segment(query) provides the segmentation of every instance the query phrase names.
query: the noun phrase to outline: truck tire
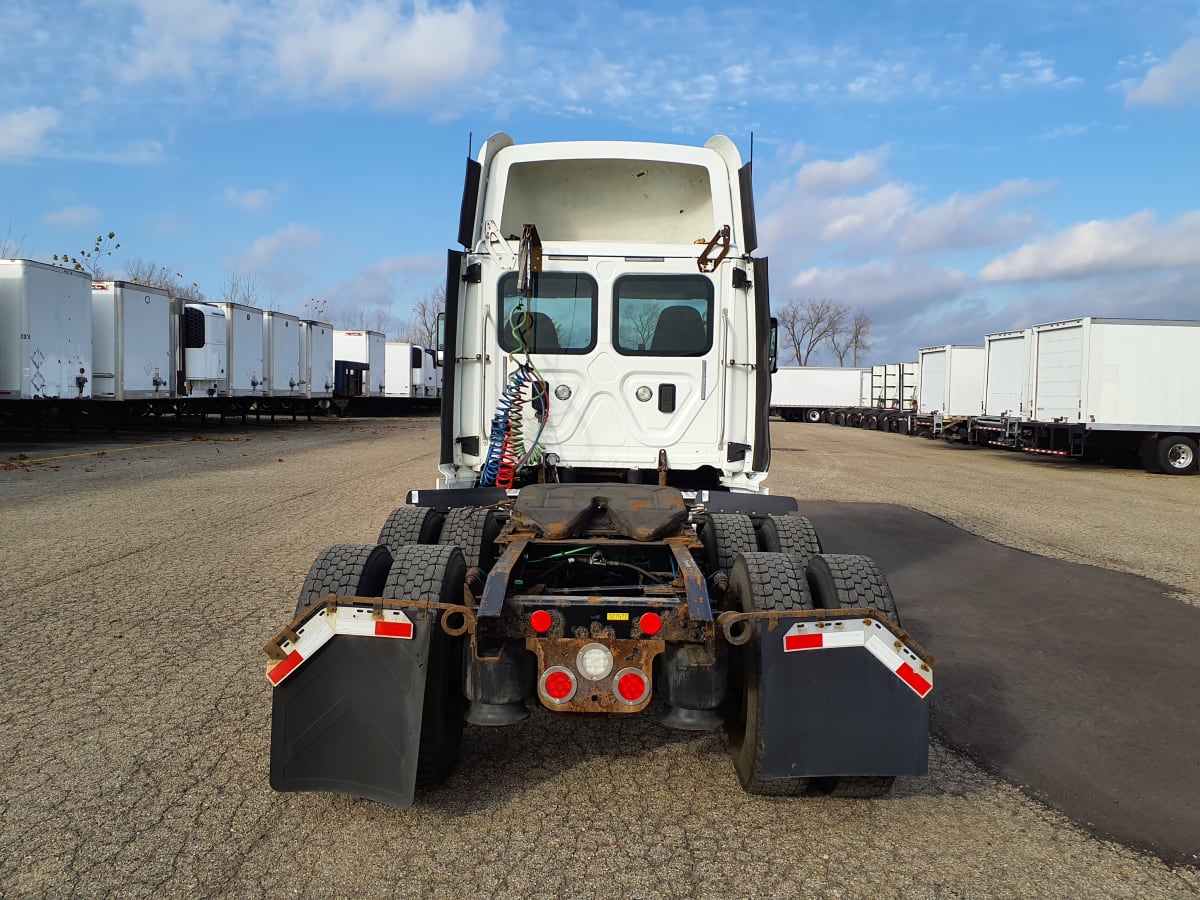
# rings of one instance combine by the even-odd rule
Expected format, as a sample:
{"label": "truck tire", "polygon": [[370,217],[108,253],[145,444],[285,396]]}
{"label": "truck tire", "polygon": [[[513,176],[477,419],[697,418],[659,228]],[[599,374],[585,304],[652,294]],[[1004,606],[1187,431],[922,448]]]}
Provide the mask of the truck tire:
{"label": "truck tire", "polygon": [[380,532],[378,544],[388,547],[393,554],[399,547],[410,544],[432,544],[437,542],[439,526],[439,516],[429,507],[405,506],[394,510],[389,516]]}
{"label": "truck tire", "polygon": [[766,552],[783,553],[798,557],[801,565],[805,567],[814,555],[821,553],[821,544],[816,531],[809,519],[799,516],[782,516],[772,515],[764,518],[759,524],[758,539],[760,549]]}
{"label": "truck tire", "polygon": [[[829,610],[862,607],[878,610],[899,625],[900,621],[895,602],[885,578],[872,559],[864,556],[841,554],[824,554],[815,556],[809,561],[806,574],[816,607]],[[812,790],[832,797],[869,799],[886,795],[891,789],[895,780],[895,776],[836,776],[812,779]]]}
{"label": "truck tire", "polygon": [[[417,788],[437,787],[448,779],[458,761],[464,722],[465,700],[462,688],[462,640],[447,636],[436,622],[431,633],[416,778]],[[402,599],[439,603],[461,604],[467,567],[462,551],[456,546],[411,544],[398,549],[382,592],[384,599]]]}
{"label": "truck tire", "polygon": [[468,567],[478,566],[486,571],[491,568],[497,557],[495,541],[500,531],[499,521],[494,510],[486,507],[461,507],[448,510],[437,543],[461,548]]}
{"label": "truck tire", "polygon": [[875,414],[868,414],[863,416],[862,421],[862,428],[866,430],[879,430],[879,417]]}
{"label": "truck tire", "polygon": [[822,422],[822,411],[819,409],[809,409],[805,411],[805,421],[814,424]]}
{"label": "truck tire", "polygon": [[310,569],[301,589],[295,612],[298,616],[311,605],[327,595],[378,597],[383,589],[392,563],[392,556],[387,547],[379,545],[334,545],[319,554]]}
{"label": "truck tire", "polygon": [[701,526],[701,539],[704,544],[708,560],[708,574],[720,571],[727,574],[731,571],[737,554],[758,551],[758,542],[753,522],[749,516],[738,514],[713,513],[704,515],[700,522]]}
{"label": "truck tire", "polygon": [[[753,639],[740,648],[742,665],[731,664],[731,696],[736,704],[726,715],[726,727],[730,753],[739,781],[746,793],[792,797],[806,792],[810,789],[810,779],[801,777],[783,778],[767,778],[763,776],[764,736],[759,716],[758,641]],[[804,577],[804,568],[797,558],[781,553],[751,552],[738,555],[730,573],[729,595],[743,611],[800,611],[813,609],[813,600]]]}
{"label": "truck tire", "polygon": [[1157,461],[1163,474],[1176,475],[1190,475],[1196,473],[1198,464],[1197,455],[1197,445],[1195,441],[1185,435],[1172,435],[1159,439],[1157,453]]}

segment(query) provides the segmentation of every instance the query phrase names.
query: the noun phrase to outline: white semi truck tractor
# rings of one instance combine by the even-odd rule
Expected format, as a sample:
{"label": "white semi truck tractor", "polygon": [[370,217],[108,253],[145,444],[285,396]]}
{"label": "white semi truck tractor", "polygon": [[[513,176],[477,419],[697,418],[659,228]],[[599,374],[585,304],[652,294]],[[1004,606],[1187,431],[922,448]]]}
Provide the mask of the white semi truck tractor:
{"label": "white semi truck tractor", "polygon": [[561,715],[655,715],[667,728],[725,731],[740,784],[754,793],[878,796],[899,776],[926,773],[933,660],[904,630],[884,575],[866,556],[825,553],[796,499],[768,494],[770,388],[776,338],[769,305],[767,261],[756,250],[751,174],[731,140],[715,136],[702,147],[610,142],[519,144],[497,133],[468,161],[457,248],[449,252],[441,357],[444,363],[440,474],[435,488],[412,490],[385,523],[376,544],[332,546],[315,559],[288,623],[266,645],[273,696],[270,779],[277,791],[337,791],[407,808],[419,788],[445,782],[455,766],[465,725],[513,727],[537,705]]}

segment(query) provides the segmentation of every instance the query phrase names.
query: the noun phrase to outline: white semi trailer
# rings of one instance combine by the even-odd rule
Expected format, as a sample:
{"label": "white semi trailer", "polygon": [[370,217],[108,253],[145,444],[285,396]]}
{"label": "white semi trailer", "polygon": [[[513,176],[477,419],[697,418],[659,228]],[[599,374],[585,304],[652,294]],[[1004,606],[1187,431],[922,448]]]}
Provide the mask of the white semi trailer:
{"label": "white semi trailer", "polygon": [[122,281],[101,281],[92,283],[93,322],[92,341],[92,396],[97,399],[120,401],[139,399],[169,398],[174,395],[177,349],[171,340],[174,333],[172,302],[167,292],[163,289]]}
{"label": "white semi trailer", "polygon": [[1147,471],[1181,475],[1197,472],[1197,444],[1200,433],[1200,321],[1141,320],[1087,317],[1039,325],[1032,328],[1028,420],[1019,424],[1020,449],[1032,453],[1072,457],[1086,456],[1116,460],[1136,454]]}
{"label": "white semi trailer", "polygon": [[299,324],[301,331],[300,354],[300,371],[304,386],[304,395],[309,398],[332,398],[334,388],[334,361],[333,340],[334,330],[331,324],[308,320],[302,320]]}
{"label": "white semi trailer", "polygon": [[918,382],[915,413],[910,419],[909,433],[926,437],[940,436],[948,431],[954,436],[980,410],[984,378],[984,347],[970,346],[948,344],[920,349],[918,353]]}
{"label": "white semi trailer", "polygon": [[[771,394],[771,413],[789,421],[821,422],[832,409],[870,405],[870,369],[845,367],[782,366],[772,375]],[[865,383],[868,396],[864,397],[864,374],[867,379]]]}
{"label": "white semi trailer", "polygon": [[333,342],[335,373],[335,394],[345,398],[383,396],[386,389],[386,337],[381,333],[368,330],[335,330]]}
{"label": "white semi trailer", "polygon": [[424,367],[426,355],[422,348],[410,342],[387,342],[385,350],[386,373],[385,396],[395,398],[422,398],[426,396]]}
{"label": "white semi trailer", "polygon": [[1019,425],[1031,417],[1033,373],[1033,329],[1023,329],[985,334],[984,353],[984,380],[980,413],[969,418],[967,437],[968,442],[1012,449],[1019,448]]}
{"label": "white semi trailer", "polygon": [[0,398],[17,400],[84,399],[92,396],[92,310],[91,275],[26,259],[0,259]]}
{"label": "white semi trailer", "polygon": [[300,370],[302,334],[299,317],[276,311],[265,311],[263,315],[263,352],[264,394],[270,397],[305,397],[305,387]]}

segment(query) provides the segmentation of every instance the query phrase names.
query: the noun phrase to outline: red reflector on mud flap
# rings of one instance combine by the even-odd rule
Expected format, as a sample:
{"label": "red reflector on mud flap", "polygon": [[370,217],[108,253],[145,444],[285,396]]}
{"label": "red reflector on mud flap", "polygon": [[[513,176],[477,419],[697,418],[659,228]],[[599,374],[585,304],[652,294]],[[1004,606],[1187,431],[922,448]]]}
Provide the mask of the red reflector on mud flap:
{"label": "red reflector on mud flap", "polygon": [[286,658],[269,669],[267,674],[269,679],[273,685],[277,685],[303,661],[303,658],[297,651],[293,650]]}
{"label": "red reflector on mud flap", "polygon": [[374,631],[375,636],[411,639],[413,635],[413,625],[409,622],[376,621]]}
{"label": "red reflector on mud flap", "polygon": [[864,648],[923,699],[933,689],[933,670],[877,620],[854,619],[826,622],[820,627],[817,622],[800,622],[791,626],[784,636],[784,652],[860,647]]}
{"label": "red reflector on mud flap", "polygon": [[813,634],[790,634],[785,637],[785,651],[791,651],[809,649],[817,649],[823,647],[823,636],[819,633]]}
{"label": "red reflector on mud flap", "polygon": [[932,690],[932,683],[920,675],[907,663],[903,663],[896,671],[897,676],[911,687],[919,696],[924,697]]}

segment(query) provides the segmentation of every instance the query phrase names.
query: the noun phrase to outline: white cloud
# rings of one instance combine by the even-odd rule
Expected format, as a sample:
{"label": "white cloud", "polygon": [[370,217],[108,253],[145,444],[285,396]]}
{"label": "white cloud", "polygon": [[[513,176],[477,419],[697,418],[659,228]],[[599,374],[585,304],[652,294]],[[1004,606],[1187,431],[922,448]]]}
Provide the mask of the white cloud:
{"label": "white cloud", "polygon": [[1039,135],[1039,139],[1048,140],[1075,137],[1085,134],[1091,129],[1092,125],[1083,125],[1072,123],[1068,123],[1049,130]]}
{"label": "white cloud", "polygon": [[1000,86],[1008,91],[1028,87],[1049,87],[1064,88],[1083,83],[1080,77],[1060,77],[1056,71],[1054,61],[1034,52],[1021,52],[1012,68],[1000,74],[999,79]]}
{"label": "white cloud", "polygon": [[218,46],[231,32],[240,14],[235,5],[214,0],[135,0],[142,20],[132,28],[132,52],[115,54],[112,66],[118,79],[127,83],[143,82],[153,79],[171,78],[186,81],[192,78],[197,68],[212,68],[223,58],[223,48]]}
{"label": "white cloud", "polygon": [[386,102],[403,103],[482,75],[500,61],[506,25],[498,7],[479,8],[464,2],[451,9],[436,9],[419,2],[408,16],[393,3],[369,2],[351,8],[344,3],[315,2],[278,19],[278,30],[271,36],[280,73],[293,87],[310,88],[326,95],[353,89],[379,93]]}
{"label": "white cloud", "polygon": [[899,242],[900,249],[907,252],[918,252],[945,249],[957,249],[1004,244],[1019,238],[1037,226],[1036,217],[1031,213],[1010,213],[999,211],[998,207],[1010,200],[1045,192],[1052,187],[1052,183],[1018,179],[1009,181],[976,194],[962,195],[955,193],[941,203],[910,214],[903,220]]}
{"label": "white cloud", "polygon": [[959,270],[926,266],[916,261],[902,259],[871,262],[856,268],[811,268],[798,274],[791,282],[792,293],[807,297],[829,297],[852,307],[863,306],[870,310],[893,306],[930,305],[954,299],[960,296],[970,283],[969,276]]}
{"label": "white cloud", "polygon": [[293,222],[253,242],[249,249],[236,260],[231,268],[251,272],[271,272],[290,268],[323,244],[323,235],[317,229]]}
{"label": "white cloud", "polygon": [[1146,210],[1119,220],[1095,220],[1073,226],[1042,240],[1033,241],[995,259],[981,269],[980,276],[986,282],[1006,282],[1080,279],[1102,274],[1155,271],[1163,269],[1200,267],[1200,210],[1188,213],[1160,226],[1154,212]]}
{"label": "white cloud", "polygon": [[883,163],[887,156],[887,150],[882,148],[868,154],[858,154],[842,161],[818,160],[802,166],[795,177],[795,185],[800,190],[821,194],[841,192],[851,187],[877,183]]}
{"label": "white cloud", "polygon": [[35,156],[42,152],[45,134],[59,124],[60,116],[57,110],[49,107],[30,107],[27,109],[0,115],[0,160],[20,160]]}
{"label": "white cloud", "polygon": [[48,214],[41,219],[44,224],[68,227],[82,227],[87,226],[97,221],[100,215],[100,211],[94,207],[85,205],[78,205],[64,208]]}
{"label": "white cloud", "polygon": [[275,199],[273,193],[269,189],[263,188],[240,190],[233,187],[226,187],[224,195],[226,202],[235,207],[248,211],[260,211],[267,208]]}
{"label": "white cloud", "polygon": [[1200,100],[1200,37],[1190,39],[1164,62],[1151,68],[1141,82],[1130,87],[1126,95],[1127,105],[1158,105],[1177,106]]}
{"label": "white cloud", "polygon": [[[839,161],[818,160],[804,165],[793,179],[766,192],[760,224],[761,243],[783,250],[802,244],[841,245],[841,250],[861,255],[896,251],[922,253],[1008,244],[1031,231],[1038,222],[1032,213],[1007,211],[1006,203],[1050,189],[1051,185],[1019,178],[974,194],[955,194],[937,204],[921,207],[916,186],[889,179],[882,165],[882,150]],[[884,181],[870,190],[856,194],[853,188]]]}

